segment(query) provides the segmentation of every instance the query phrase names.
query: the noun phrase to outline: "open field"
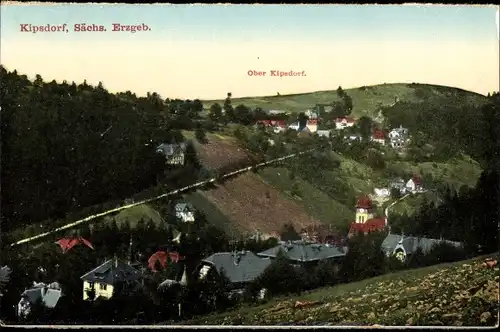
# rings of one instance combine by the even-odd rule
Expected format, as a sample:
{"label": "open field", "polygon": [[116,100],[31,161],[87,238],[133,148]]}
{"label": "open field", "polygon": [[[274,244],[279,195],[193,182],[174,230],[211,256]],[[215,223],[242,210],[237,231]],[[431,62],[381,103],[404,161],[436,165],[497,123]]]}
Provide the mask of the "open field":
{"label": "open field", "polygon": [[251,173],[245,173],[233,179],[228,180],[223,184],[219,185],[214,189],[203,193],[219,210],[233,222],[236,227],[244,232],[254,233],[256,231],[269,234],[279,232],[284,224],[289,223],[293,224],[298,231],[303,227],[320,223],[320,221],[310,216],[301,205],[290,199],[286,199],[276,188],[263,182],[257,174]]}
{"label": "open field", "polygon": [[[352,115],[358,117],[365,115],[376,116],[375,111],[381,106],[388,106],[394,103],[396,96],[399,101],[420,102],[425,98],[427,99],[431,98],[444,101],[451,98],[463,97],[466,102],[475,103],[481,103],[485,101],[486,97],[482,95],[455,88],[423,84],[414,85],[403,83],[393,83],[347,89],[343,90],[353,99],[353,108]],[[333,90],[289,95],[238,98],[232,98],[232,104],[235,106],[243,104],[252,108],[260,107],[266,110],[276,109],[279,110],[286,110],[292,112],[301,112],[313,107],[317,104],[330,104],[335,101],[339,100],[336,91],[337,86]],[[209,109],[212,104],[216,102],[222,105],[225,100],[215,100],[203,101],[205,109]]]}
{"label": "open field", "polygon": [[[234,311],[202,317],[183,323],[189,325],[291,325],[296,324],[319,325],[357,325],[361,326],[372,325],[399,326],[495,326],[498,322],[499,300],[499,270],[498,265],[494,268],[485,267],[482,263],[484,258],[493,256],[484,256],[464,261],[438,265],[388,274],[357,282],[319,289],[301,296],[274,298],[264,305],[243,306]],[[295,308],[296,301],[311,301],[312,305],[302,308]]]}
{"label": "open field", "polygon": [[417,163],[419,164],[404,162],[394,162],[390,164],[403,168],[416,174],[431,174],[434,179],[440,179],[444,182],[448,183],[458,189],[461,185],[471,186],[469,187],[475,186],[478,179],[482,171],[482,170],[479,164],[468,156],[463,156],[463,158],[457,158],[446,162],[446,163],[431,162]]}
{"label": "open field", "polygon": [[194,137],[194,133],[190,131],[183,131],[183,134],[187,139],[191,139],[197,152],[200,163],[207,169],[212,170],[216,170],[238,162],[247,161],[249,165],[253,160],[251,154],[238,146],[235,141],[235,138],[230,136],[217,134],[218,133],[207,133],[208,142],[204,144],[199,143]]}
{"label": "open field", "polygon": [[[279,190],[289,199],[295,200],[298,204],[302,205],[311,216],[326,224],[330,224],[338,226],[347,226],[354,218],[354,208],[350,209],[344,205],[336,201],[320,190],[316,188],[308,182],[298,177],[290,181],[290,171],[285,168],[279,168],[267,167],[259,170],[259,175],[266,182]],[[296,186],[297,193],[301,196],[294,195],[294,186]]]}
{"label": "open field", "polygon": [[145,221],[152,220],[157,226],[165,222],[160,214],[151,206],[146,204],[142,204],[128,209],[123,210],[114,216],[104,217],[104,221],[110,221],[113,219],[115,220],[118,226],[119,226],[128,221],[133,229],[142,218]]}

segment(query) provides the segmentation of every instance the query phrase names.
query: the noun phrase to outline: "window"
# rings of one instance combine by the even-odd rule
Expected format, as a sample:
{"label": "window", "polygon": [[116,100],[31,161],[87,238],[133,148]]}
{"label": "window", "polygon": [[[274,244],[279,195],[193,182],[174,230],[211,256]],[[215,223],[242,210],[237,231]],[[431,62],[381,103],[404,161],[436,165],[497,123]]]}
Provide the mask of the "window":
{"label": "window", "polygon": [[100,290],[106,290],[107,289],[107,285],[105,284],[100,284]]}
{"label": "window", "polygon": [[94,282],[89,282],[89,286],[92,290],[94,287]]}

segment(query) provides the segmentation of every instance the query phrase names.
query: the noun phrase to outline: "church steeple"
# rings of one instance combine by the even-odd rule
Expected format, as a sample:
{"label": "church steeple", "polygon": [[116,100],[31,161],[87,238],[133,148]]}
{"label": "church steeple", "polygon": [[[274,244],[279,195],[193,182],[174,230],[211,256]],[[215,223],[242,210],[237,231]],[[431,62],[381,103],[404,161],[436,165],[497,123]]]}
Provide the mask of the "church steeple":
{"label": "church steeple", "polygon": [[373,209],[373,204],[370,198],[366,196],[362,196],[364,197],[359,198],[356,205],[356,218],[355,222],[358,223],[364,223],[368,220],[374,218]]}

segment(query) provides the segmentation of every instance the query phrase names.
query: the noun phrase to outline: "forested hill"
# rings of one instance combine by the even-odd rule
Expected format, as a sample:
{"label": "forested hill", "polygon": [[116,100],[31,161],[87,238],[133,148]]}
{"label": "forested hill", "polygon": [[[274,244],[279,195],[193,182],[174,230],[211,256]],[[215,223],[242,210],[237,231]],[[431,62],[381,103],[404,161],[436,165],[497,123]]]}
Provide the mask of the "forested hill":
{"label": "forested hill", "polygon": [[79,210],[83,207],[115,199],[122,199],[154,184],[164,165],[164,160],[155,153],[156,144],[176,139],[183,140],[179,129],[190,128],[193,119],[202,108],[200,101],[174,103],[170,105],[182,106],[182,117],[173,118],[171,114],[175,111],[168,108],[158,94],[154,93],[140,98],[131,93],[111,94],[100,84],[95,87],[88,84],[45,82],[38,74],[34,82],[14,71],[9,72],[1,66],[1,133],[2,171],[1,178],[2,230],[8,230],[14,225],[26,224],[50,218],[60,218],[70,211]]}

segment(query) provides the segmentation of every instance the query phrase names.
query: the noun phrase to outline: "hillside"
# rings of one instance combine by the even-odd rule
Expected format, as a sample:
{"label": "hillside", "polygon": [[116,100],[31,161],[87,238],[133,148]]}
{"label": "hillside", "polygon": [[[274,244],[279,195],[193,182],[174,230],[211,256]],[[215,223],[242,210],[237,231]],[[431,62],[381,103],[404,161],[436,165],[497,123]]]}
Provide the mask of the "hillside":
{"label": "hillside", "polygon": [[204,168],[208,170],[214,170],[223,169],[229,166],[242,163],[245,164],[250,164],[255,160],[254,156],[237,145],[234,137],[216,133],[206,133],[207,139],[206,144],[202,144],[195,139],[194,132],[185,130],[181,132],[185,138],[189,139],[193,142],[199,161]]}
{"label": "hillside", "polygon": [[[298,231],[304,226],[314,223],[330,224],[341,229],[347,229],[354,217],[354,199],[365,194],[373,195],[374,188],[382,188],[390,183],[392,177],[382,171],[375,170],[366,165],[335,152],[330,152],[331,157],[340,162],[338,167],[332,165],[306,176],[297,175],[292,180],[290,165],[260,168],[257,173],[247,173],[213,189],[203,191],[199,190],[183,197],[206,215],[209,223],[216,225],[232,236],[255,232],[268,233],[279,232],[284,223],[292,223]],[[412,163],[400,161],[389,162],[390,169],[413,174],[430,174],[435,179],[459,188],[464,185],[474,186],[482,170],[477,163],[469,158],[463,157],[444,163],[427,162],[423,163]],[[242,161],[251,163],[251,154],[238,146],[233,137],[209,133],[207,144],[194,143],[201,163],[206,169],[217,169]],[[432,193],[410,197],[394,206],[391,213],[411,215],[420,205],[425,195],[432,201],[437,201],[436,195]],[[141,218],[150,219],[152,207],[146,208],[134,208],[129,212],[125,211],[115,217],[119,222],[124,217],[133,216],[136,221]],[[377,213],[382,214],[385,207],[394,200],[382,200]],[[184,132],[187,139],[193,136],[192,132]],[[275,214],[279,209],[281,218],[276,219]],[[240,157],[232,160],[226,155],[231,155]],[[153,216],[156,222],[159,215],[157,211]]]}
{"label": "hillside", "polygon": [[[379,107],[392,105],[397,97],[398,101],[404,101],[417,103],[426,100],[433,100],[439,103],[454,101],[461,98],[465,103],[478,104],[482,104],[486,102],[486,97],[479,94],[451,87],[423,84],[416,84],[394,83],[392,84],[384,84],[354,88],[344,90],[353,100],[353,107],[352,116],[359,117],[363,115],[376,116],[376,112]],[[286,110],[292,112],[301,112],[313,107],[317,104],[330,104],[335,101],[339,101],[336,90],[320,91],[308,93],[276,96],[254,97],[236,98],[232,99],[232,104],[235,105],[243,104],[252,108],[260,107],[265,110],[275,109],[280,110]],[[223,104],[224,100],[211,100],[203,101],[205,108],[208,109],[214,103]]]}
{"label": "hillside", "polygon": [[303,227],[320,223],[319,221],[308,215],[301,205],[285,197],[275,188],[265,183],[256,175],[250,172],[229,180],[212,190],[203,192],[203,195],[211,202],[239,228],[243,232],[253,233],[257,232],[270,234],[279,232],[284,224],[291,223],[299,230]]}
{"label": "hillside", "polygon": [[305,295],[275,299],[266,304],[254,306],[245,306],[233,311],[183,322],[188,325],[349,325],[365,326],[370,325],[401,326],[493,326],[498,323],[499,267],[490,268],[483,265],[484,257],[464,261],[444,264],[389,274],[358,282],[320,289]]}

